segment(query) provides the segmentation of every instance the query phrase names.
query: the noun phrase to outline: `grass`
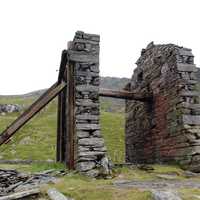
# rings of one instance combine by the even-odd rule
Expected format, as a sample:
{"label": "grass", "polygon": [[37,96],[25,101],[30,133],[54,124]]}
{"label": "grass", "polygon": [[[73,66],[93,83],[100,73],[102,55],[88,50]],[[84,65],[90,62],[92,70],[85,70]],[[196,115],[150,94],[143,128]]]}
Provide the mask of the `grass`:
{"label": "grass", "polygon": [[[41,112],[36,116],[21,129],[18,132],[12,139],[12,141],[7,144],[0,147],[0,152],[1,150],[0,156],[5,159],[17,159],[40,160],[44,160],[53,159],[54,161],[55,156],[55,152],[56,130],[56,112],[54,112],[56,105],[55,101],[50,104],[46,110]],[[17,115],[9,114],[4,116],[0,116],[0,132],[12,121],[16,118]]]}
{"label": "grass", "polygon": [[196,200],[200,199],[200,190],[198,189],[184,189],[186,188],[182,189],[179,191],[179,193],[181,196],[183,200]]}
{"label": "grass", "polygon": [[[77,200],[100,200],[104,199],[109,200],[113,199],[116,200],[123,199],[132,200],[152,200],[151,193],[147,191],[142,191],[138,189],[120,189],[113,186],[113,182],[117,180],[136,180],[140,181],[151,180],[156,180],[161,179],[156,175],[163,174],[176,174],[178,180],[186,179],[182,170],[177,166],[173,166],[153,165],[154,170],[150,172],[143,171],[136,168],[127,168],[129,167],[116,168],[114,173],[115,177],[110,180],[96,180],[83,177],[82,175],[71,172],[66,176],[59,179],[58,183],[54,185],[48,185],[41,189],[45,191],[50,187],[55,187],[67,196],[72,197]],[[0,146],[0,159],[16,159],[39,160],[55,160],[56,138],[56,119],[57,115],[56,111],[57,103],[55,99],[42,111],[21,129],[19,131],[8,144]],[[102,133],[108,150],[108,154],[114,163],[120,163],[124,162],[125,147],[124,136],[124,113],[117,113],[105,112],[111,104],[103,102],[101,108],[101,123]],[[53,168],[60,170],[64,168],[63,164],[51,163],[38,164],[34,163],[30,165],[10,165],[0,164],[0,168],[9,169],[16,169],[23,172],[37,172]],[[28,98],[22,99],[17,97],[13,98],[3,98],[0,99],[0,103],[15,103],[26,106],[30,104],[35,98]],[[4,116],[0,116],[0,132],[4,130],[19,114],[11,113]],[[200,195],[200,190],[194,189],[184,189],[184,188],[179,191],[184,200],[189,200],[198,199],[193,195]],[[199,178],[194,178],[195,182],[199,180]]]}
{"label": "grass", "polygon": [[[13,136],[11,141],[7,144],[0,146],[0,159],[7,159],[48,160],[54,160],[56,151],[56,122],[57,114],[56,110],[57,106],[57,102],[55,99],[30,121],[23,127]],[[120,113],[112,113],[104,112],[102,107],[101,117],[101,121],[102,133],[106,143],[108,150],[108,154],[114,162],[124,162],[124,115]],[[4,97],[0,99],[0,103],[15,103],[26,106],[31,104],[34,98],[26,98],[12,97],[6,98]],[[0,116],[0,133],[20,114],[12,113],[4,116]]]}
{"label": "grass", "polygon": [[[94,180],[85,178],[78,175],[76,177],[75,175],[71,177],[66,177],[56,184],[56,186],[51,185],[48,187],[54,187],[56,188],[64,194],[69,197],[71,197],[77,200],[103,200],[101,199],[111,200],[115,199],[116,200],[122,199],[131,200],[151,200],[151,193],[147,191],[142,191],[135,189],[121,189],[117,188],[112,185],[112,181],[108,180]],[[67,190],[65,189],[68,188]]]}
{"label": "grass", "polygon": [[125,144],[124,125],[125,127],[124,120],[124,115],[119,113],[115,113],[101,112],[101,122],[102,134],[105,140],[105,143],[108,150],[108,153],[114,163],[120,163],[124,162],[125,154]]}

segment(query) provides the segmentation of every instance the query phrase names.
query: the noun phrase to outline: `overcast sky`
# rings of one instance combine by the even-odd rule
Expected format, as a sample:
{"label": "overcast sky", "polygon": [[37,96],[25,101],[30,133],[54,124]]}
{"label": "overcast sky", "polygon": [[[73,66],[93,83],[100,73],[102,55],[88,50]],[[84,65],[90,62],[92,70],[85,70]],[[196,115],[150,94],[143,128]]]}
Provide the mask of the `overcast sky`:
{"label": "overcast sky", "polygon": [[100,34],[101,38],[100,69],[101,76],[131,77],[136,61],[140,54],[141,49],[146,47],[149,42],[153,41],[156,43],[173,43],[193,49],[197,66],[200,64],[200,0],[95,0],[0,0],[0,94],[19,94],[28,92],[39,89],[46,88],[53,84],[57,79],[61,52],[67,45],[67,41],[72,40],[76,30],[81,30],[89,33]]}

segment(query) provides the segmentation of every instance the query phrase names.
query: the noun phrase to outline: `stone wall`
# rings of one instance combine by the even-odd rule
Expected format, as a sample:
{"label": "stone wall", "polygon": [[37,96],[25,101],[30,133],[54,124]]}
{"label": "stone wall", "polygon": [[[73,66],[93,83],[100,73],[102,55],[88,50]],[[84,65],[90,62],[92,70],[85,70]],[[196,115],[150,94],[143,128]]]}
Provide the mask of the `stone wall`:
{"label": "stone wall", "polygon": [[139,92],[148,91],[153,93],[153,97],[151,101],[145,102],[141,102],[130,100],[126,100],[126,161],[134,163],[179,163],[186,168],[195,171],[200,171],[200,112],[199,95],[196,75],[197,69],[194,63],[194,57],[190,49],[177,46],[172,44],[162,45],[155,45],[151,43],[146,47],[148,48],[142,50],[141,55],[137,62],[137,67],[134,71],[131,81],[126,87],[127,90],[135,92]]}
{"label": "stone wall", "polygon": [[104,171],[103,173],[109,173],[108,164],[108,160],[106,156],[106,150],[103,139],[101,135],[99,118],[100,114],[99,89],[100,82],[99,71],[99,44],[100,38],[98,35],[88,34],[78,31],[75,35],[73,42],[70,42],[68,51],[69,57],[69,65],[73,66],[74,73],[75,99],[75,107],[74,111],[75,117],[75,133],[74,137],[75,145],[74,149],[75,155],[75,168],[79,171],[84,173],[90,176],[97,176]]}

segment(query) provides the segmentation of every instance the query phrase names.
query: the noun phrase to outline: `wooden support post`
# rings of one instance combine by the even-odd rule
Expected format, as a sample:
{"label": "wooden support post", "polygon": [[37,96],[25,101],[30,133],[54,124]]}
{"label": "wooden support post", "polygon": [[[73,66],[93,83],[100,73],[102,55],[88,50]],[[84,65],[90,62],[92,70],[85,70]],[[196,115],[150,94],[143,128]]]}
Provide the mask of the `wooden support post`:
{"label": "wooden support post", "polygon": [[60,107],[62,106],[61,99],[61,97],[62,99],[61,94],[59,94],[58,97],[57,117],[57,137],[56,152],[56,160],[57,162],[61,162],[61,138],[62,128],[61,123],[62,119],[61,112],[62,108]]}
{"label": "wooden support post", "polygon": [[74,143],[75,125],[75,97],[74,90],[75,92],[74,75],[74,67],[72,63],[69,63],[69,65],[67,71],[67,86],[68,84],[67,91],[67,101],[66,105],[67,105],[66,109],[67,113],[67,127],[66,125],[67,132],[66,136],[67,140],[66,147],[66,155],[65,153],[66,160],[66,164],[70,170],[75,168],[74,157]]}
{"label": "wooden support post", "polygon": [[[64,89],[58,96],[58,101],[57,120],[57,143],[56,150],[57,148],[56,156],[56,160],[59,162],[65,162],[65,155],[66,147],[65,143],[66,137],[66,127],[65,122],[66,124],[66,89]],[[67,66],[67,60],[68,62],[67,55],[67,50],[63,50],[62,53],[61,59],[59,72],[58,79],[58,83],[61,83],[62,81],[67,82],[65,74]]]}
{"label": "wooden support post", "polygon": [[66,139],[66,89],[65,89],[59,94],[58,99],[58,107],[57,124],[57,153],[56,160],[59,162],[64,162],[65,160],[65,155],[66,147],[65,143]]}

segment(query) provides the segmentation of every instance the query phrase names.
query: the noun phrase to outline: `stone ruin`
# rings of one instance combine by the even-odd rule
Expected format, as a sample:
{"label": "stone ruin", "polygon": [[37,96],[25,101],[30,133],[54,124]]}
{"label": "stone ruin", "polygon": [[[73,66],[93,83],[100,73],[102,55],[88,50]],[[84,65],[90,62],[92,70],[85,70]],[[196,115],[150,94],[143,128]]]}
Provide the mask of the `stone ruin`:
{"label": "stone ruin", "polygon": [[100,96],[126,99],[125,120],[126,162],[135,164],[154,163],[177,163],[186,169],[196,172],[200,172],[200,107],[197,74],[198,69],[194,64],[194,58],[191,49],[180,47],[172,44],[162,45],[155,45],[151,42],[146,49],[142,49],[141,56],[137,62],[137,66],[130,82],[126,85],[124,90],[119,91],[107,90],[100,90],[99,63],[99,46],[100,38],[98,35],[88,34],[78,31],[72,41],[68,43],[68,49],[63,51],[62,55],[58,81],[53,85],[17,119],[9,126],[8,126],[0,136],[0,145],[6,143],[15,133],[19,129],[51,101],[54,97],[58,96],[57,146],[56,158],[57,162],[62,162],[70,169],[75,169],[84,174],[95,177],[104,174],[110,174],[110,162],[107,157],[107,153],[104,141],[101,135],[99,118],[100,114],[100,105],[99,98]]}
{"label": "stone ruin", "polygon": [[143,102],[132,100],[126,100],[126,123],[125,127],[126,153],[126,162],[135,163],[172,163],[179,164],[186,169],[196,172],[200,172],[200,107],[197,74],[198,69],[194,63],[194,58],[191,49],[177,46],[173,44],[161,45],[156,45],[152,42],[146,48],[142,50],[140,58],[136,62],[137,66],[131,79],[130,83],[126,85],[126,90],[138,93],[147,91],[152,93],[152,100]]}

